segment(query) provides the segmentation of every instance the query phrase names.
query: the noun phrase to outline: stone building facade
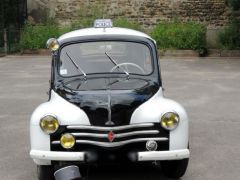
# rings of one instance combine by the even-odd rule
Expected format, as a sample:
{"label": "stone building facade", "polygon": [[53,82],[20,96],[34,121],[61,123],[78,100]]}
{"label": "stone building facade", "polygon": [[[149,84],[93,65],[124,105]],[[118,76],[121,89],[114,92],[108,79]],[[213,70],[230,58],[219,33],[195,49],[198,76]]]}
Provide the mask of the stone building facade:
{"label": "stone building facade", "polygon": [[138,22],[146,28],[150,28],[156,24],[161,21],[170,21],[176,19],[183,21],[196,21],[204,24],[210,27],[219,27],[223,26],[228,22],[229,18],[229,9],[226,5],[225,0],[28,0],[28,10],[30,17],[37,21],[41,20],[49,16],[56,18],[59,24],[66,25],[71,24],[72,21],[77,18],[81,7],[88,5],[91,6],[91,5],[102,4],[107,9],[104,9],[105,17],[111,17],[109,18],[120,17],[125,17],[130,20]]}

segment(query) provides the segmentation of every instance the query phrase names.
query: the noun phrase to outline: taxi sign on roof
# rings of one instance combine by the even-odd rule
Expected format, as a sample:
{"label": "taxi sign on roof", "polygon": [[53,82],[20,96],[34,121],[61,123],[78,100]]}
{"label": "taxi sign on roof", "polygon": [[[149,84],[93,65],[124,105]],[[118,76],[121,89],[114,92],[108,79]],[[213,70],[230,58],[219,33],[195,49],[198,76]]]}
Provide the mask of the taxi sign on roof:
{"label": "taxi sign on roof", "polygon": [[109,28],[113,27],[113,24],[111,19],[96,19],[94,22],[94,27],[97,28]]}

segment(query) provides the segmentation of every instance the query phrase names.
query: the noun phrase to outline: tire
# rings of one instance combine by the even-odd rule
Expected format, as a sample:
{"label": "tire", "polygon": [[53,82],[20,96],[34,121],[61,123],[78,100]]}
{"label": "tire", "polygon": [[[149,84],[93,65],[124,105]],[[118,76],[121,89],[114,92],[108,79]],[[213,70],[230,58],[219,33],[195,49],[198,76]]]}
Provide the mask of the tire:
{"label": "tire", "polygon": [[162,170],[165,175],[165,176],[170,177],[168,178],[178,179],[184,175],[186,171],[188,164],[189,159],[188,158],[186,159],[180,160],[166,161],[162,161],[161,164]]}
{"label": "tire", "polygon": [[38,178],[40,180],[55,180],[54,175],[54,166],[50,166],[52,165],[48,166],[37,166],[37,170]]}

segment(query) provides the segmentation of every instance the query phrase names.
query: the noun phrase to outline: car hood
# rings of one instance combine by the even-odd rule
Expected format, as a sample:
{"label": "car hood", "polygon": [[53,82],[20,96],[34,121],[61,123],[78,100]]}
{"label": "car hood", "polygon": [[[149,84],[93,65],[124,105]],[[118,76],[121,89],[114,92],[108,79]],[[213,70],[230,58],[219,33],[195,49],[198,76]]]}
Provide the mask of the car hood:
{"label": "car hood", "polygon": [[109,79],[103,78],[98,79],[93,79],[85,81],[81,80],[76,80],[65,83],[65,85],[55,91],[62,97],[68,101],[74,104],[83,110],[87,115],[91,124],[95,126],[113,126],[126,125],[130,123],[131,116],[137,107],[138,107],[149,99],[157,92],[159,88],[158,84],[152,81],[143,79],[128,79],[130,80],[113,78]]}

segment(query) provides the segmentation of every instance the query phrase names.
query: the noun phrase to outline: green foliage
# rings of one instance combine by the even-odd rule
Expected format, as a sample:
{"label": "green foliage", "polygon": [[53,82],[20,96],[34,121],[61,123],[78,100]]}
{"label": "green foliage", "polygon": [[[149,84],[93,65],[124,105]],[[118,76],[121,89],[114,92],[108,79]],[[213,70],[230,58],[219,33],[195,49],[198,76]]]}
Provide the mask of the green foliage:
{"label": "green foliage", "polygon": [[206,49],[206,28],[203,26],[199,24],[191,22],[187,23],[169,22],[165,22],[158,24],[153,30],[151,34],[151,36],[156,40],[160,49],[190,49],[197,50],[202,53],[202,50]]}
{"label": "green foliage", "polygon": [[[80,8],[77,20],[72,24],[72,29],[76,29],[92,27],[95,19],[102,19],[103,17],[108,15],[106,10],[103,5],[102,5],[98,3],[95,4],[91,4],[85,5]],[[137,30],[141,30],[141,26],[138,23],[129,21],[125,18],[117,18],[112,20],[115,27],[120,27],[133,29]]]}
{"label": "green foliage", "polygon": [[227,4],[232,7],[233,10],[239,10],[240,8],[240,0],[227,0]]}
{"label": "green foliage", "polygon": [[60,28],[51,20],[47,20],[49,21],[45,24],[33,25],[27,23],[24,27],[21,33],[21,36],[19,44],[20,44],[21,49],[30,49],[34,50],[44,48],[46,48],[46,41],[50,38],[56,38],[70,30],[70,28]]}
{"label": "green foliage", "polygon": [[137,24],[139,23],[129,21],[125,18],[118,18],[113,20],[113,24],[115,27],[119,27],[132,29],[136,30],[141,31],[142,29],[140,25],[141,24]]}
{"label": "green foliage", "polygon": [[53,25],[38,25],[34,26],[29,24],[26,24],[21,34],[20,44],[21,48],[26,49],[36,49],[45,48],[46,46],[46,41],[51,37],[57,37],[58,35],[58,30],[57,26]]}
{"label": "green foliage", "polygon": [[95,19],[101,19],[105,13],[106,12],[103,6],[97,3],[97,4],[92,5],[92,4],[80,6],[82,7],[80,8],[77,20],[72,24],[72,29],[76,29],[92,27]]}
{"label": "green foliage", "polygon": [[[59,28],[56,24],[53,19],[48,19],[46,23],[37,25],[34,26],[30,24],[26,24],[21,34],[20,45],[21,49],[31,49],[33,50],[38,49],[45,48],[47,39],[51,37],[55,37],[56,38],[60,36],[60,35],[70,31],[83,28],[92,27],[95,19],[99,19],[103,18],[104,15],[107,15],[106,10],[103,5],[102,6],[99,2],[94,4],[90,3],[91,4],[81,6],[80,10],[79,11],[78,18],[72,23],[71,27]],[[129,28],[137,30],[141,30],[141,28],[139,24],[132,22],[129,21],[125,18],[118,18],[114,20],[113,21],[115,26]]]}
{"label": "green foliage", "polygon": [[[66,27],[62,28],[58,27],[56,23],[52,20],[50,19],[44,24],[32,25],[27,23],[24,27],[21,33],[20,44],[21,49],[30,49],[35,50],[43,48],[46,48],[46,42],[49,38],[53,37],[56,38],[63,34],[71,31],[75,29],[90,27],[92,27],[95,19],[100,18],[100,13],[99,8],[95,7],[91,7],[93,8],[86,10],[86,15],[83,11],[84,18],[82,18],[77,22],[76,22],[71,26],[73,27]],[[127,19],[121,18],[114,20],[114,25],[121,27],[125,27],[133,29],[140,30],[140,26],[138,24],[130,22]],[[92,15],[88,14],[92,12]]]}
{"label": "green foliage", "polygon": [[234,20],[230,25],[224,28],[224,30],[219,33],[219,39],[220,47],[224,49],[240,49],[240,21],[238,20]]}

